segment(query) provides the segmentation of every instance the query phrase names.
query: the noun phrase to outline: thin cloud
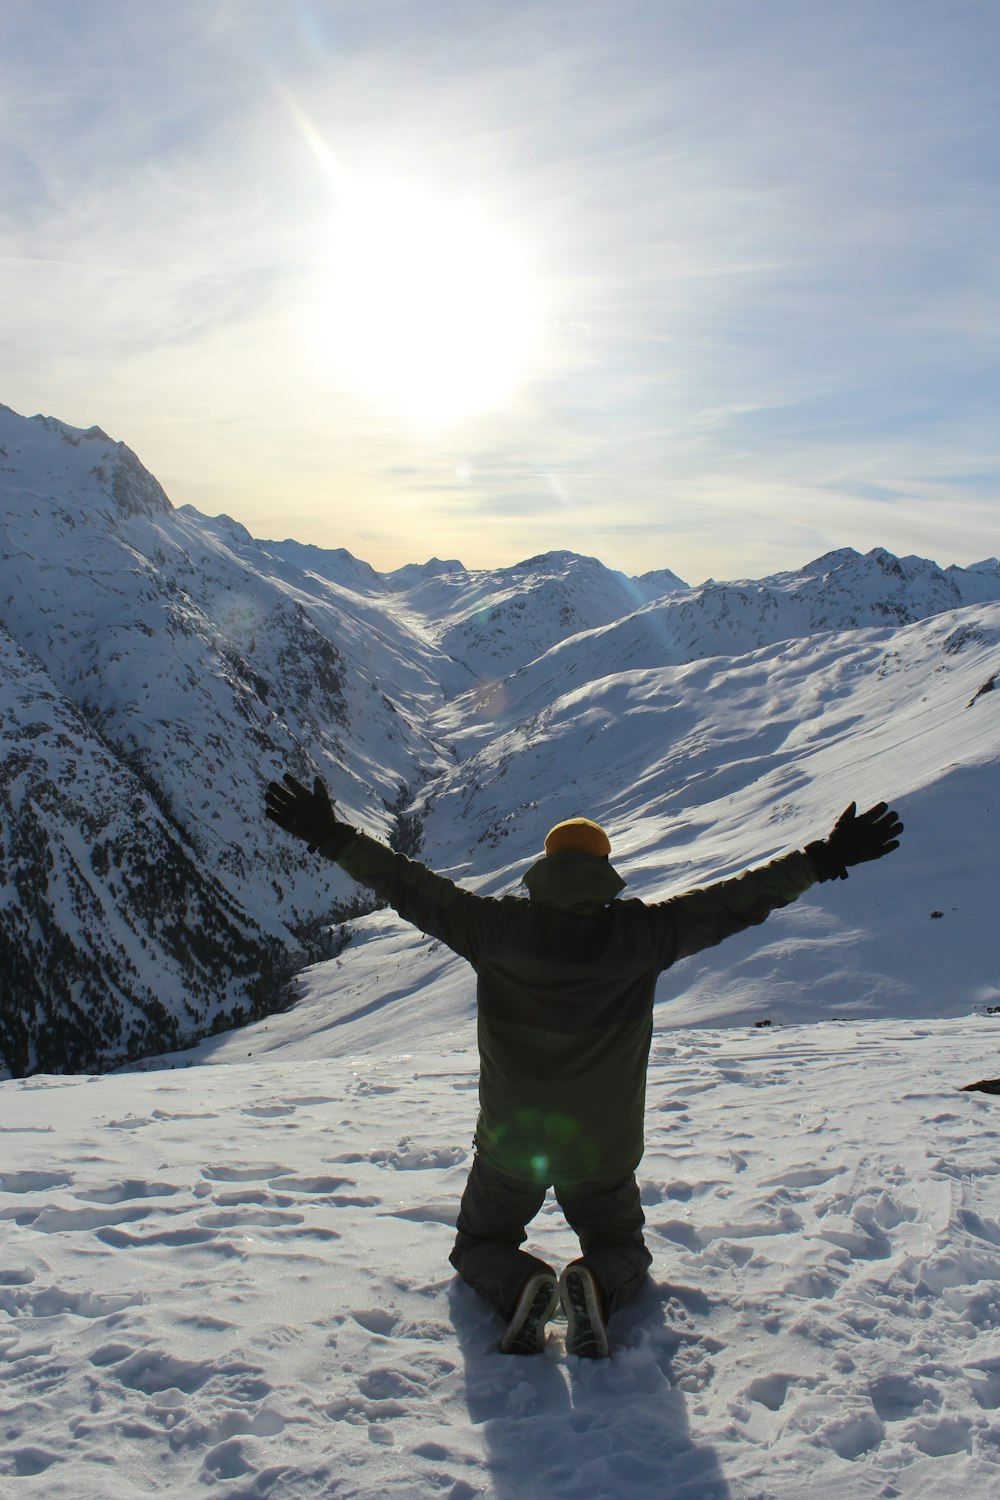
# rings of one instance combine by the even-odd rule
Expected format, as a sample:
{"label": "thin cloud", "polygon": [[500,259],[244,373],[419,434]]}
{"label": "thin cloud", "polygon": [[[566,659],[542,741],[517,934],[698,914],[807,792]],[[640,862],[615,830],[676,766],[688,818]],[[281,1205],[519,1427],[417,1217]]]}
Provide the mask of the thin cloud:
{"label": "thin cloud", "polygon": [[[550,545],[592,550],[598,533],[632,571],[669,565],[686,576],[739,570],[746,553],[790,563],[789,548],[876,541],[906,552],[919,544],[981,556],[998,456],[994,432],[1000,332],[1000,196],[995,171],[1000,18],[992,5],[916,6],[909,0],[816,7],[785,0],[582,7],[564,0],[406,5],[383,0],[301,0],[285,8],[252,0],[139,8],[125,0],[42,0],[0,16],[7,105],[0,104],[0,293],[5,301],[6,403],[105,426],[136,448],[177,500],[217,506],[269,535],[293,512],[303,539],[358,550],[376,536],[373,563],[465,546],[470,563]],[[361,179],[396,178],[495,220],[528,245],[545,289],[546,317],[534,365],[508,406],[455,427],[421,431],[336,383],[315,344],[335,189],[322,154]],[[361,530],[363,510],[384,517],[384,531]]]}

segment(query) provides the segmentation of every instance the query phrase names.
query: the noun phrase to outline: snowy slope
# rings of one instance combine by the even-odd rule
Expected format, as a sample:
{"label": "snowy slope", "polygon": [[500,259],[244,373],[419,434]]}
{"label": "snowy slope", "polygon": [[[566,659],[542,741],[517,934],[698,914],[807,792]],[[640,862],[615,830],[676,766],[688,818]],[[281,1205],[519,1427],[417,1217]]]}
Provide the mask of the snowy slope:
{"label": "snowy slope", "polygon": [[[1000,1233],[996,1204],[997,1100],[959,1090],[997,1049],[999,1018],[974,1020],[659,1033],[651,1057],[647,1152],[639,1172],[654,1263],[648,1288],[612,1322],[613,1357],[597,1365],[566,1356],[557,1322],[540,1358],[500,1356],[496,1319],[446,1264],[474,1114],[476,1073],[467,1024],[431,1051],[414,1038],[376,1055],[256,1055],[266,1022],[233,1036],[228,1066],[193,1053],[172,1071],[76,1079],[36,1079],[1,1084],[0,1249],[0,1491],[63,1500],[210,1495],[222,1500],[576,1500],[991,1500],[1000,1490]],[[577,1251],[551,1198],[532,1227],[528,1244],[559,1267]]]}
{"label": "snowy slope", "polygon": [[460,670],[443,679],[449,698],[469,683],[469,678],[492,680],[500,670],[513,671],[557,642],[586,629],[614,620],[653,600],[688,588],[669,568],[629,578],[594,559],[563,550],[544,553],[505,568],[469,570],[458,561],[433,558],[423,564],[411,564],[381,575],[343,549],[322,549],[290,540],[252,544],[267,554],[327,582],[372,596],[377,605],[391,607],[391,616],[435,644]]}
{"label": "snowy slope", "polygon": [[794,962],[789,964],[789,937],[774,938],[770,925],[726,945],[727,979],[720,984],[714,955],[686,964],[682,1016],[688,1025],[774,1014],[801,1020],[815,1014],[901,1014],[955,1015],[1000,999],[998,951],[982,937],[991,930],[1000,872],[1000,697],[989,685],[1000,681],[1000,604],[956,610],[907,627],[810,636],[736,657],[715,657],[678,667],[614,673],[553,699],[538,715],[495,737],[426,789],[424,855],[491,893],[515,888],[551,823],[583,812],[609,828],[616,862],[633,893],[652,900],[732,873],[825,834],[846,803],[891,799],[909,828],[902,849],[884,866],[813,894],[780,921],[795,928]]}
{"label": "snowy slope", "polygon": [[603,627],[569,637],[530,664],[488,689],[472,690],[455,701],[442,726],[466,746],[475,742],[477,723],[483,739],[493,735],[497,723],[505,726],[543,710],[557,692],[583,687],[608,670],[631,670],[680,664],[715,656],[739,656],[760,647],[828,631],[850,631],[871,626],[910,623],[966,604],[1000,600],[1000,564],[993,558],[968,569],[947,568],[919,558],[898,559],[879,548],[863,556],[849,548],[822,556],[801,570],[775,575],[759,582],[711,583],[670,596]]}
{"label": "snowy slope", "polygon": [[642,860],[641,877],[655,886],[691,867],[703,878],[721,867],[713,842],[726,824],[734,851],[722,864],[743,858],[750,821],[762,827],[762,857],[809,833],[814,820],[853,792],[862,800],[882,792],[901,798],[933,784],[960,766],[995,765],[1000,757],[1000,698],[989,688],[1000,670],[1000,603],[947,612],[901,628],[818,633],[734,656],[713,656],[677,666],[613,671],[563,693],[554,680],[544,706],[469,754],[425,788],[426,847],[431,856],[504,880],[509,865],[532,858],[549,823],[583,812],[604,822],[620,855]]}

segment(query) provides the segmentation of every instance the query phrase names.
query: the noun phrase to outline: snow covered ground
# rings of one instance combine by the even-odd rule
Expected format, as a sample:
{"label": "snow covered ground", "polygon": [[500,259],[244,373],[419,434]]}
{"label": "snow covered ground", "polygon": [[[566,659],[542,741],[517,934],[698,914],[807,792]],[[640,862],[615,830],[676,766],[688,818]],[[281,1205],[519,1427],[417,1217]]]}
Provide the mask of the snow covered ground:
{"label": "snow covered ground", "polygon": [[[500,1356],[494,1315],[452,1275],[446,1261],[474,1123],[476,1070],[470,1022],[406,1051],[409,1036],[351,1052],[352,1022],[317,1033],[317,1005],[308,1003],[141,1073],[16,1080],[0,1085],[0,1494],[98,1500],[139,1496],[497,1500],[748,1500],[766,1497],[991,1497],[1000,1492],[1000,1224],[997,1219],[1000,1099],[960,1087],[999,1070],[1000,1016],[673,1031],[663,1010],[651,1055],[647,1153],[640,1172],[654,1262],[648,1290],[613,1322],[613,1358],[595,1365],[566,1356],[557,1323],[540,1358]],[[551,1200],[532,1229],[531,1244],[559,1266],[576,1250]]]}

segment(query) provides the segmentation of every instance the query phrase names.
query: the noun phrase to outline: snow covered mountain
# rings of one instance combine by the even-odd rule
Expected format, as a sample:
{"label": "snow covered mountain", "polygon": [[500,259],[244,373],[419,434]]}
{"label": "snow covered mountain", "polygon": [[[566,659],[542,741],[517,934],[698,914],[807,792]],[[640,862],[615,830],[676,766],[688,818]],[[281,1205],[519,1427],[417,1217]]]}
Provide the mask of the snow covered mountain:
{"label": "snow covered mountain", "polygon": [[[770,580],[688,587],[666,569],[631,580],[590,558],[555,551],[505,569],[475,570],[436,560],[382,575],[344,550],[256,540],[234,520],[175,508],[132,452],[102,432],[0,410],[2,799],[0,1064],[15,1072],[92,1067],[176,1044],[282,1003],[283,980],[342,941],[334,929],[359,910],[359,893],[335,867],[310,860],[259,816],[263,784],[283,770],[323,775],[345,816],[412,849],[422,834],[434,862],[490,889],[513,879],[551,820],[582,808],[605,821],[652,886],[732,868],[820,830],[814,820],[866,790],[941,796],[961,770],[987,789],[1000,761],[997,693],[1000,566],[995,558],[965,569],[847,549]],[[765,849],[749,843],[746,827],[766,809],[776,831]],[[365,919],[343,963],[350,967],[384,918]],[[976,838],[989,839],[990,819],[979,816]],[[902,750],[909,733],[926,753]]]}
{"label": "snow covered mountain", "polygon": [[[280,991],[253,931],[280,945],[286,972],[296,951],[321,952],[310,931],[317,917],[353,910],[354,894],[332,865],[299,874],[297,853],[260,818],[261,785],[287,766],[307,777],[320,770],[346,810],[389,835],[401,787],[437,769],[443,759],[421,726],[425,704],[441,698],[440,673],[426,668],[439,654],[384,622],[373,625],[348,594],[325,586],[318,601],[308,579],[255,570],[240,555],[251,539],[232,524],[201,525],[175,510],[132,453],[95,428],[83,433],[48,420],[30,421],[0,411],[4,539],[0,575],[0,609],[12,664],[4,677],[4,867],[2,926],[14,973],[35,975],[41,996],[24,980],[5,986],[3,1048],[9,1066],[55,1066],[53,1048],[38,1039],[49,1031],[66,1039],[66,1056],[88,1066],[204,1029],[258,1000],[264,972],[272,1008]],[[168,955],[154,947],[106,974],[120,931],[135,925],[134,894],[122,873],[132,855],[120,838],[109,837],[102,866],[81,883],[77,871],[58,859],[26,905],[17,895],[14,873],[29,855],[43,869],[50,824],[77,824],[76,844],[86,843],[120,805],[131,806],[141,842],[148,821],[143,880],[191,931]],[[199,954],[198,888],[222,929],[236,911],[243,925],[222,950]],[[43,778],[35,751],[40,733],[65,750],[65,719],[72,724],[80,753],[62,755]],[[133,1030],[127,1016],[136,1005],[149,1013],[149,985],[160,998],[159,1030]],[[206,961],[214,968],[213,990],[232,1002],[204,1004],[192,990]],[[142,811],[152,805],[173,836],[166,850]],[[88,1046],[99,1014],[101,1045]],[[39,921],[52,935],[38,939]]]}
{"label": "snow covered mountain", "polygon": [[0,679],[3,683],[3,720],[0,733],[3,773],[2,865],[0,956],[3,990],[0,1008],[0,1053],[11,1071],[85,1071],[181,1042],[189,1034],[231,1025],[270,1008],[287,966],[287,933],[275,920],[255,919],[221,884],[161,801],[156,786],[110,747],[43,669],[0,628]]}
{"label": "snow covered mountain", "polygon": [[542,554],[505,569],[468,571],[456,563],[431,563],[422,568],[401,570],[390,576],[406,607],[424,619],[443,650],[464,662],[481,679],[512,671],[568,637],[611,622],[664,593],[685,589],[684,583],[666,570],[634,579],[610,570],[596,559],[563,551]]}
{"label": "snow covered mountain", "polygon": [[915,557],[900,559],[879,548],[863,556],[850,548],[828,553],[800,570],[778,574],[757,582],[710,583],[680,591],[594,630],[569,636],[487,692],[472,690],[454,706],[452,717],[468,724],[480,720],[484,737],[493,734],[495,723],[512,724],[543,710],[557,694],[584,686],[600,677],[602,662],[614,671],[658,668],[713,657],[736,657],[765,646],[831,631],[853,631],[869,626],[904,625],[956,608],[1000,599],[1000,562],[994,557],[967,569],[938,567],[935,563]]}

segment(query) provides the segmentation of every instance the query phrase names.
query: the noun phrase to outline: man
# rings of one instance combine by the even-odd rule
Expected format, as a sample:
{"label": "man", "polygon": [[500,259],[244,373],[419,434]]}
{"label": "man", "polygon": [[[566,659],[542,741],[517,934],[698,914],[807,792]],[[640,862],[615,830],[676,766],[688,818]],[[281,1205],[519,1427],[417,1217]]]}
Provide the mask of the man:
{"label": "man", "polygon": [[[611,845],[602,827],[582,816],[560,822],[546,835],[544,855],[523,876],[529,897],[479,897],[338,820],[322,781],[310,792],[288,774],[266,789],[267,816],[376,892],[404,918],[469,961],[477,973],[480,1104],[473,1162],[459,1211],[451,1263],[463,1278],[490,1301],[506,1324],[500,1346],[505,1353],[530,1354],[543,1349],[546,1324],[561,1299],[567,1321],[566,1350],[594,1359],[608,1355],[607,1320],[642,1288],[651,1259],[642,1236],[644,1220],[634,1173],[642,1157],[645,1087],[656,977],[678,960],[761,921],[820,881],[847,877],[847,867],[894,851],[903,826],[883,802],[859,817],[852,802],[828,837],[733,878],[656,903],[616,899],[625,883],[609,861]],[[553,1268],[520,1248],[550,1184],[583,1252],[557,1277]]]}

